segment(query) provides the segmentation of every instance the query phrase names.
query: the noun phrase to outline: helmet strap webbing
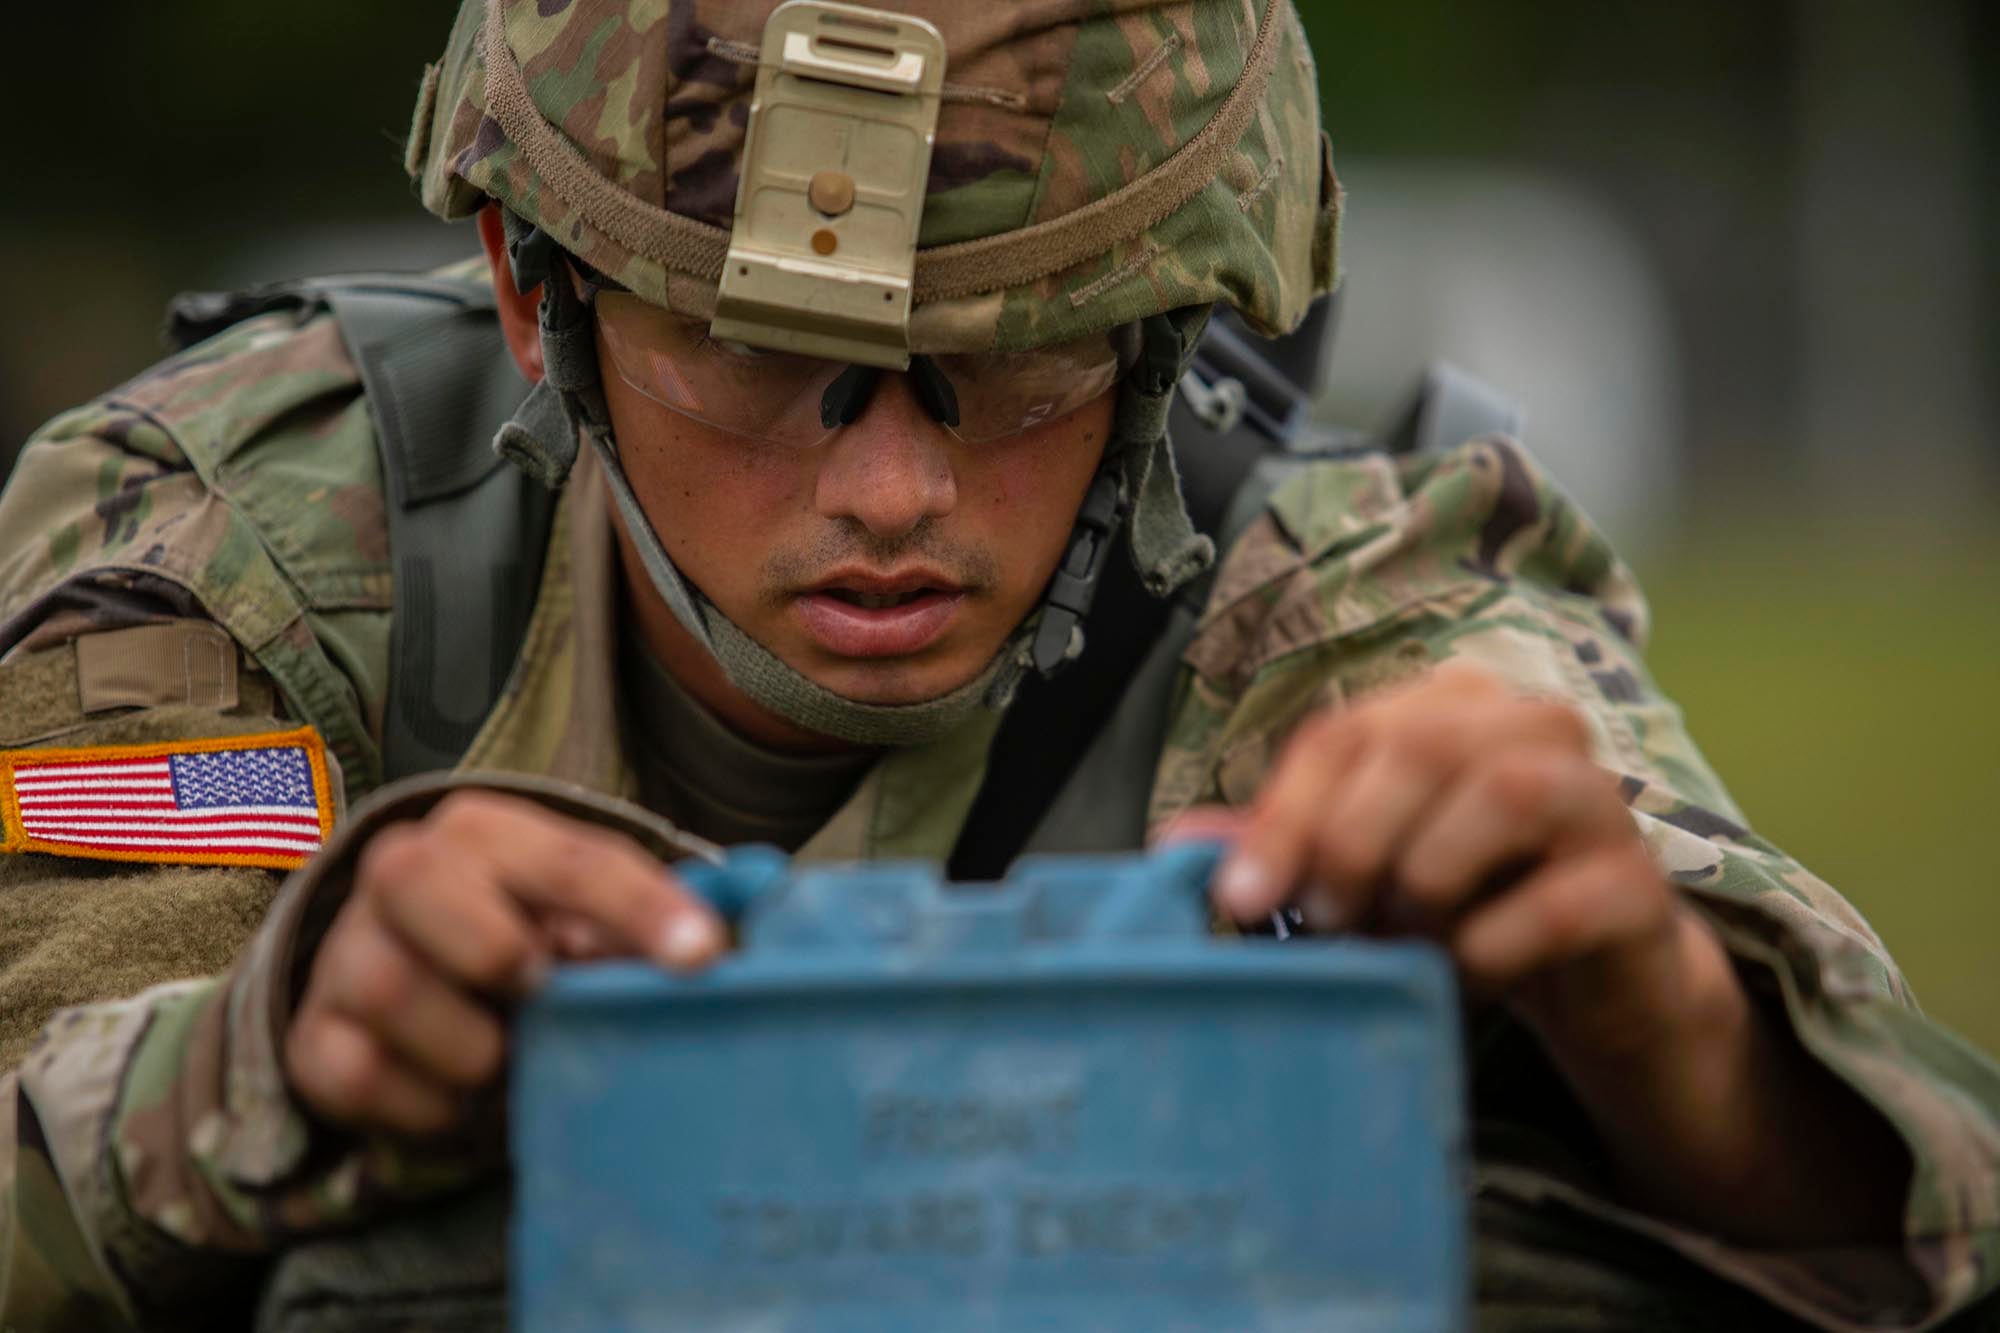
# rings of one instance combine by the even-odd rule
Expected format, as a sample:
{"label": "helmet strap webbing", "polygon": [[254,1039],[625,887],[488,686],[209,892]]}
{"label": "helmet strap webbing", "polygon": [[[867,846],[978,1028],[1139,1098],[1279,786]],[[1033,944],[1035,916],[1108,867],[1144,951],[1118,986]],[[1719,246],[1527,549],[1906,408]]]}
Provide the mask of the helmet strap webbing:
{"label": "helmet strap webbing", "polygon": [[1111,439],[1044,599],[973,680],[941,697],[910,705],[878,705],[849,700],[816,684],[776,657],[718,610],[676,567],[623,471],[605,403],[588,307],[571,283],[563,252],[538,228],[503,209],[509,259],[518,291],[542,290],[538,319],[545,374],[495,438],[494,449],[552,489],[562,486],[585,439],[597,455],[624,526],[656,592],[682,626],[715,657],[732,683],[765,708],[809,730],[866,745],[910,745],[938,738],[966,722],[981,708],[1005,709],[1029,669],[1049,676],[1083,651],[1082,625],[1119,526],[1130,513],[1132,558],[1148,591],[1163,597],[1204,570],[1213,559],[1213,544],[1194,530],[1182,500],[1166,434],[1167,409],[1208,317],[1207,306],[1169,312],[1144,320],[1141,360],[1121,383]]}
{"label": "helmet strap webbing", "polygon": [[1215,554],[1212,540],[1196,531],[1183,500],[1166,426],[1175,388],[1191,362],[1211,309],[1201,305],[1154,315],[1140,321],[1140,359],[1121,380],[1112,431],[1100,469],[1087,492],[1065,550],[1043,600],[1033,654],[1034,668],[1045,677],[1053,676],[1082,652],[1084,641],[1083,627],[1116,534],[1129,516],[1132,526],[1128,550],[1145,588],[1163,599],[1210,567]]}
{"label": "helmet strap webbing", "polygon": [[542,291],[537,317],[544,372],[511,420],[503,425],[494,441],[495,451],[553,490],[562,487],[577,456],[579,436],[593,430],[609,430],[609,417],[602,393],[592,323],[586,303],[573,287],[565,258],[548,234],[508,208],[501,211],[509,265],[517,292]]}
{"label": "helmet strap webbing", "polygon": [[877,705],[850,700],[814,683],[756,642],[695,588],[675,566],[627,480],[609,431],[587,433],[627,532],[655,589],[682,625],[714,655],[731,682],[763,707],[809,730],[865,745],[912,745],[936,739],[966,723],[980,708],[1005,708],[1025,671],[1028,626],[1018,628],[975,679],[941,697],[910,705]]}
{"label": "helmet strap webbing", "polygon": [[809,680],[750,637],[692,585],[672,561],[624,472],[605,406],[588,306],[573,288],[562,252],[511,211],[502,211],[518,290],[543,289],[538,318],[545,374],[495,440],[495,449],[552,488],[565,483],[583,439],[590,443],[625,528],[655,590],[679,623],[715,657],[732,683],[765,708],[809,730],[865,745],[910,745],[936,739],[958,728],[983,708],[1004,709],[1027,670],[1035,617],[1016,629],[975,679],[943,696],[911,705],[876,705],[844,698]]}
{"label": "helmet strap webbing", "polygon": [[1152,315],[1143,320],[1141,361],[1123,378],[1107,460],[1117,462],[1131,506],[1131,557],[1147,591],[1163,599],[1208,569],[1216,555],[1213,541],[1196,530],[1184,500],[1168,434],[1168,418],[1176,387],[1190,365],[1212,309],[1204,304]]}

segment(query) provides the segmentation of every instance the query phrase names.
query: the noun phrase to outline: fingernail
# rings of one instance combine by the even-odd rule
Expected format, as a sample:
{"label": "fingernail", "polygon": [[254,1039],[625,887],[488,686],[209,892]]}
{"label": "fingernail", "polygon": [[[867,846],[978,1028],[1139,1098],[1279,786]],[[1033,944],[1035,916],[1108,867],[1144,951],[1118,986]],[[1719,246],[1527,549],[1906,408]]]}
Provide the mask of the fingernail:
{"label": "fingernail", "polygon": [[667,962],[676,967],[695,967],[707,961],[720,951],[722,940],[720,931],[712,917],[703,912],[684,912],[677,915],[669,922],[662,937],[661,952]]}
{"label": "fingernail", "polygon": [[1313,881],[1299,897],[1299,908],[1304,923],[1316,933],[1332,933],[1341,930],[1345,923],[1345,913],[1342,903],[1329,885],[1320,881]]}
{"label": "fingernail", "polygon": [[1248,856],[1231,857],[1219,872],[1214,893],[1225,910],[1238,917],[1253,916],[1266,909],[1270,876],[1262,863]]}

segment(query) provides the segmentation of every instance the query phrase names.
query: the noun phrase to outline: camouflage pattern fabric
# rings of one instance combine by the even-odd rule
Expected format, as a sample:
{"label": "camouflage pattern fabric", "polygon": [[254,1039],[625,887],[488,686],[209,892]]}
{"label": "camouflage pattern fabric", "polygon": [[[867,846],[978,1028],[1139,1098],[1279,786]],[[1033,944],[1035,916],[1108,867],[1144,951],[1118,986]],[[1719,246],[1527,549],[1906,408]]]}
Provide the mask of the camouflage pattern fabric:
{"label": "camouflage pattern fabric", "polygon": [[[1423,459],[1362,458],[1309,465],[1287,483],[1225,559],[1184,673],[1152,793],[1156,819],[1203,799],[1243,802],[1255,791],[1292,724],[1317,703],[1338,705],[1440,660],[1463,657],[1583,709],[1657,856],[1712,918],[1806,1047],[1884,1112],[1916,1164],[1903,1244],[1837,1254],[1745,1252],[1626,1210],[1593,1179],[1522,1154],[1482,1156],[1481,1190],[1663,1246],[1828,1328],[1916,1327],[1973,1299],[1996,1282],[2000,1079],[1990,1064],[1921,1017],[1872,933],[1833,892],[1748,829],[1640,665],[1645,612],[1630,578],[1595,531],[1521,449],[1496,438]],[[263,1282],[272,1254],[404,1207],[492,1170],[491,1144],[469,1143],[459,1156],[327,1137],[288,1103],[277,1054],[296,976],[341,891],[340,858],[374,816],[358,812],[325,858],[294,878],[228,976],[68,1010],[0,1087],[12,1132],[0,1139],[0,1325],[104,1327],[113,1317],[213,1326],[216,1305]],[[0,565],[9,644],[0,685],[78,633],[173,607],[262,632],[244,645],[260,663],[293,625],[330,666],[313,690],[342,697],[365,728],[378,718],[385,626],[377,492],[353,457],[373,458],[344,356],[320,317],[265,317],[53,426],[33,447],[4,499]],[[660,838],[644,812],[583,794],[624,790],[617,732],[576,707],[610,697],[608,531],[599,501],[564,521],[529,652],[548,672],[528,671],[478,743],[486,760],[571,778],[507,778],[542,799]],[[949,842],[961,814],[927,820],[912,790],[978,777],[978,746],[912,762],[915,784],[880,784],[840,835],[846,855]],[[111,880],[165,893],[168,870],[21,857],[0,893],[99,894]],[[313,440],[325,445],[314,503],[268,515],[261,472],[306,468]],[[162,977],[75,980],[85,995],[170,979]],[[435,792],[384,792],[390,813],[411,813]],[[244,362],[278,368],[291,400],[241,370]],[[1503,1082],[1529,1077],[1525,1065],[1494,1055]],[[215,452],[269,464],[214,467]],[[147,393],[145,413],[119,406]]]}
{"label": "camouflage pattern fabric", "polygon": [[[1077,213],[1167,163],[1207,125],[1242,73],[1266,5],[1248,0],[1044,0],[1001,6],[913,0],[893,7],[932,21],[946,37],[947,67],[919,246],[930,248],[983,238]],[[913,351],[1015,350],[1083,335],[1181,306],[1228,302],[1268,334],[1294,327],[1313,298],[1334,285],[1340,191],[1319,126],[1316,73],[1290,3],[1275,6],[1279,45],[1270,81],[1247,130],[1208,183],[1164,220],[1069,269],[1014,286],[917,304],[911,328]],[[581,153],[595,173],[639,201],[726,230],[731,224],[760,36],[776,0],[621,0],[499,0],[507,41],[541,117]],[[714,282],[667,270],[586,223],[489,115],[480,33],[490,0],[465,0],[444,57],[427,75],[406,162],[429,209],[446,219],[471,215],[489,196],[536,223],[585,262],[655,303],[706,319],[713,312]]]}
{"label": "camouflage pattern fabric", "polygon": [[1591,1193],[1535,1176],[1510,1178],[1524,1196],[1550,1197],[1665,1241],[1698,1262],[1834,1326],[1909,1326],[1940,1315],[2000,1281],[2000,1068],[1923,1017],[1878,937],[1836,892],[1749,828],[1643,667],[1646,609],[1631,575],[1576,506],[1517,444],[1497,438],[1472,442],[1440,458],[1370,458],[1310,468],[1286,483],[1224,561],[1193,644],[1155,785],[1150,817],[1158,822],[1199,801],[1247,802],[1269,768],[1291,724],[1312,708],[1340,704],[1446,660],[1476,661],[1519,690],[1568,702],[1589,720],[1598,761],[1620,777],[1628,805],[1656,859],[1713,923],[1756,984],[1764,984],[1806,1049],[1861,1093],[1900,1133],[1916,1165],[1900,1253],[1752,1253],[1624,1212]]}
{"label": "camouflage pattern fabric", "polygon": [[359,376],[329,315],[310,311],[255,317],[159,365],[99,400],[55,419],[26,444],[0,504],[0,657],[66,641],[78,634],[187,615],[214,621],[228,631],[304,720],[319,730],[356,796],[379,782],[378,740],[387,684],[391,576],[380,464]]}
{"label": "camouflage pattern fabric", "polygon": [[[132,998],[67,1010],[49,1025],[18,1068],[0,1077],[0,1099],[17,1117],[0,1153],[0,1328],[243,1327],[275,1252],[286,1244],[362,1223],[494,1176],[502,1159],[501,1123],[493,1116],[452,1143],[424,1144],[338,1134],[313,1124],[287,1095],[280,1055],[298,955],[307,957],[349,889],[357,850],[386,822],[420,817],[458,781],[441,775],[403,781],[357,811],[313,862],[290,877],[269,914],[225,978],[161,984]],[[489,775],[480,783],[534,799],[570,816],[604,823],[636,837],[663,860],[712,850],[638,809],[556,780]],[[55,858],[38,858],[58,880],[71,868]]]}
{"label": "camouflage pattern fabric", "polygon": [[[1645,615],[1635,587],[1598,534],[1516,445],[1483,439],[1433,459],[1326,461],[1297,474],[1225,559],[1185,670],[1152,789],[1156,821],[1200,800],[1249,800],[1297,720],[1451,658],[1580,707],[1656,856],[1720,930],[1767,1006],[1899,1131],[1915,1166],[1902,1243],[1840,1252],[1746,1252],[1624,1208],[1592,1175],[1529,1150],[1481,1157],[1482,1198],[1583,1223],[1582,1234],[1674,1254],[1825,1329],[1925,1327],[2000,1283],[2000,1071],[1920,1015],[1875,935],[1833,891],[1748,829],[1640,664]],[[291,995],[344,889],[349,855],[376,820],[420,814],[442,787],[390,790],[343,825],[325,855],[291,878],[226,974],[182,982],[175,957],[118,972],[86,949],[68,986],[97,1002],[64,1010],[0,1084],[0,1328],[241,1327],[278,1254],[341,1246],[340,1234],[495,1173],[497,1144],[474,1133],[450,1149],[330,1134],[289,1102],[279,1059]],[[271,710],[320,729],[354,798],[376,786],[392,606],[382,482],[358,377],[325,313],[312,308],[250,320],[47,427],[30,445],[0,502],[0,694],[46,676],[78,635],[177,618],[213,620],[269,681]],[[641,260],[579,219],[488,116],[478,34],[491,6],[538,111],[602,176],[650,205],[726,226],[761,22],[776,0],[469,0],[418,109],[409,163],[429,208],[453,218],[495,197],[649,300],[698,316],[712,308],[712,285]],[[1034,0],[1007,7],[913,2],[944,30],[951,55],[921,244],[930,250],[1072,215],[1143,179],[1195,139],[1237,80],[1267,6],[1252,1]],[[911,328],[916,350],[1019,349],[1192,304],[1227,301],[1267,332],[1289,327],[1335,276],[1339,191],[1319,129],[1310,56],[1287,4],[1271,83],[1240,143],[1186,204],[1079,265],[1031,282],[919,304]],[[600,508],[571,494],[568,572],[546,583],[525,671],[474,746],[478,759],[516,775],[478,777],[644,837],[663,853],[683,844],[619,796],[631,771],[603,711],[614,657]],[[964,810],[924,795],[977,788],[984,742],[894,755],[816,841],[825,855],[861,855],[949,846]],[[246,908],[234,926],[212,916],[209,943],[236,944],[277,876],[195,885],[184,870],[19,857],[0,881],[0,920],[21,903],[66,900],[129,919],[192,888]],[[1504,1083],[1533,1080],[1532,1054],[1501,1043],[1475,1075]],[[82,908],[37,948],[62,949],[94,927]],[[37,999],[7,991],[8,1020],[38,1025]],[[248,717],[211,714],[171,724],[227,731]]]}

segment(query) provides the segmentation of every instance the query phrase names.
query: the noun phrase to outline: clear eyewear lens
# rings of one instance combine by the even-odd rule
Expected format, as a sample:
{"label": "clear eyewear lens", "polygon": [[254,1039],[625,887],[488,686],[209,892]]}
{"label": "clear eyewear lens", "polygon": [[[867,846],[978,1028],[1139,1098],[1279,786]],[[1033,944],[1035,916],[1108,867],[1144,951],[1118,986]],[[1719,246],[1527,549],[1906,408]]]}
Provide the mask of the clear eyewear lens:
{"label": "clear eyewear lens", "polygon": [[1125,367],[1109,335],[1098,336],[1028,352],[938,356],[932,360],[956,391],[960,420],[953,433],[967,442],[984,442],[1004,438],[1065,417],[1089,404],[1113,386]]}
{"label": "clear eyewear lens", "polygon": [[[848,368],[842,363],[715,342],[704,324],[651,305],[628,292],[600,291],[595,301],[600,331],[616,372],[628,386],[651,401],[729,433],[794,447],[816,446],[836,429],[822,421],[822,407],[828,387]],[[969,444],[999,440],[1070,415],[1114,385],[1124,367],[1113,336],[1106,334],[1027,352],[936,356],[931,359],[955,392],[960,421],[948,431]]]}
{"label": "clear eyewear lens", "polygon": [[616,372],[629,387],[652,401],[731,434],[800,447],[815,445],[831,434],[820,418],[820,404],[826,389],[844,368],[840,363],[716,342],[709,338],[705,324],[649,304],[629,293],[605,291],[595,297],[598,325]]}

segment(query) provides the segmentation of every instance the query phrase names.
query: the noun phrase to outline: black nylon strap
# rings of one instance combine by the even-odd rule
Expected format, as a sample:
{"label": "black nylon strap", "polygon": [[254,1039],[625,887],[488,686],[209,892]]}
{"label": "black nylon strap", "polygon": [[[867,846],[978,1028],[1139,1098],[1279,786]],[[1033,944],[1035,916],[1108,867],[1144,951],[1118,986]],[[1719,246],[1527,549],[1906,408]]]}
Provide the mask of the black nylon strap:
{"label": "black nylon strap", "polygon": [[[987,772],[947,864],[949,878],[959,881],[998,880],[1028,841],[1114,708],[1125,686],[1167,625],[1175,599],[1155,598],[1144,589],[1129,554],[1127,531],[1122,527],[1105,560],[1087,627],[1087,650],[1064,671],[1052,677],[1029,673],[989,748]],[[1170,417],[1170,433],[1185,480],[1199,478],[1199,485],[1186,486],[1186,500],[1197,529],[1212,535],[1220,531],[1230,502],[1270,443],[1244,426],[1218,436],[1177,402]],[[1186,466],[1192,456],[1202,460],[1199,469]]]}
{"label": "black nylon strap", "polygon": [[1142,586],[1126,550],[1127,536],[1120,532],[1099,586],[1089,627],[1087,650],[1063,672],[1049,678],[1033,672],[1024,680],[990,747],[986,774],[947,865],[949,878],[960,881],[998,880],[1031,835],[1112,708],[1124,684],[1166,624],[1172,601],[1153,597]]}
{"label": "black nylon strap", "polygon": [[[1248,391],[1249,410],[1224,430],[1210,426],[1177,395],[1168,422],[1184,496],[1194,526],[1223,545],[1251,518],[1290,464],[1375,450],[1396,453],[1440,451],[1488,431],[1520,432],[1520,408],[1476,379],[1445,365],[1433,366],[1389,424],[1373,433],[1328,431],[1311,423],[1309,411],[1335,309],[1324,297],[1296,332],[1274,342],[1259,338],[1225,313],[1212,322],[1193,359],[1194,372],[1212,386],[1221,377],[1237,379]],[[991,745],[987,772],[947,866],[952,880],[997,880],[1031,839],[1113,713],[1123,691],[1169,623],[1173,603],[1146,594],[1124,550],[1127,539],[1121,530],[1087,628],[1088,650],[1062,675],[1027,679]],[[1204,576],[1177,597],[1197,613],[1212,577]],[[1277,467],[1258,470],[1267,458]]]}
{"label": "black nylon strap", "polygon": [[175,348],[185,348],[246,319],[279,310],[306,311],[323,301],[331,310],[363,382],[383,469],[394,591],[388,696],[382,735],[383,780],[454,765],[503,689],[526,631],[553,516],[555,496],[497,457],[491,441],[529,391],[500,336],[493,295],[483,281],[388,273],[349,275],[269,285],[242,293],[183,293],[170,306],[163,336]]}
{"label": "black nylon strap", "polygon": [[386,779],[454,766],[504,687],[527,628],[553,515],[554,495],[496,456],[490,442],[529,388],[511,361],[492,310],[373,295],[364,307],[349,294],[328,296],[361,371],[384,465],[396,608],[391,631],[391,674],[381,740]]}
{"label": "black nylon strap", "polygon": [[[986,774],[947,866],[952,880],[997,880],[1034,835],[1168,624],[1177,600],[1198,613],[1211,577],[1205,576],[1170,600],[1148,595],[1133,568],[1122,526],[1103,572],[1086,628],[1087,650],[1056,677],[1033,674],[1023,683],[990,748]],[[1257,337],[1225,310],[1207,323],[1192,360],[1193,372],[1211,384],[1226,376],[1245,384],[1253,410],[1222,430],[1201,419],[1177,393],[1170,411],[1168,428],[1187,508],[1196,530],[1222,541],[1246,516],[1231,513],[1262,458],[1301,445],[1313,430],[1307,418],[1335,316],[1333,301],[1322,297],[1296,332],[1274,341]],[[1179,348],[1170,345],[1171,325],[1153,319],[1142,332],[1159,345],[1148,347],[1140,367],[1174,364]]]}

